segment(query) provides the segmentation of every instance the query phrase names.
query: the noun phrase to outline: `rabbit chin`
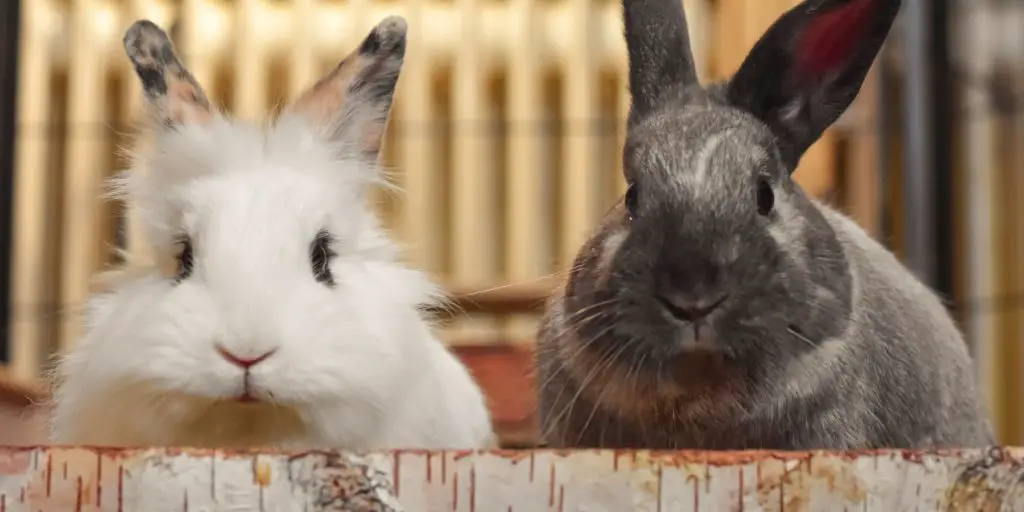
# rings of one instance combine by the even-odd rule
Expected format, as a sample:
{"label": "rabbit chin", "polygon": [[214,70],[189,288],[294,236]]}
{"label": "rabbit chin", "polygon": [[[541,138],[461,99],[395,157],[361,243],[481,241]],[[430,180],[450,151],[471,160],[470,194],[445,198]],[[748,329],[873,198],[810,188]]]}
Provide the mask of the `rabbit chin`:
{"label": "rabbit chin", "polygon": [[194,407],[202,412],[197,415],[191,414],[166,430],[164,445],[209,448],[252,448],[269,446],[273,447],[310,448],[319,443],[312,442],[317,437],[299,410],[294,407],[266,402],[244,403],[226,400],[212,403],[195,403]]}
{"label": "rabbit chin", "polygon": [[181,446],[207,448],[315,448],[341,445],[355,449],[363,448],[361,441],[372,431],[373,413],[361,414],[359,410],[319,405],[286,404],[266,402],[240,402],[233,398],[215,398],[175,393],[155,393],[143,385],[130,390],[107,392],[101,401],[65,396],[51,426],[54,441],[63,444],[136,447],[149,446]]}

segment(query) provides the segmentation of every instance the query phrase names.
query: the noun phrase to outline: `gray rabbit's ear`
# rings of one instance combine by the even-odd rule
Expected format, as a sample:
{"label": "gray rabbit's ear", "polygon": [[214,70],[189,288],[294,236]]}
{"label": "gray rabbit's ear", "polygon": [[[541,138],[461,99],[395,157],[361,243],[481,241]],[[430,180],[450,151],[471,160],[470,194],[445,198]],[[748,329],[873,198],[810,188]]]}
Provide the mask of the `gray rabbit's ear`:
{"label": "gray rabbit's ear", "polygon": [[901,0],[806,0],[781,16],[756,43],[727,87],[726,96],[730,103],[751,113],[767,124],[779,139],[782,154],[792,173],[803,154],[849,106],[858,94],[872,63],[879,52],[901,6]]}
{"label": "gray rabbit's ear", "polygon": [[161,123],[166,126],[173,126],[187,124],[201,124],[207,122],[212,118],[213,110],[202,88],[183,65],[176,54],[173,45],[165,32],[155,24],[147,20],[138,20],[127,30],[123,39],[124,48],[141,82],[150,112]]}
{"label": "gray rabbit's ear", "polygon": [[697,84],[698,80],[693,58],[682,0],[623,0],[624,29],[629,61],[629,85],[632,97],[631,120],[649,113],[661,103],[662,97],[668,90]]}
{"label": "gray rabbit's ear", "polygon": [[367,36],[358,48],[342,60],[339,65],[302,95],[286,110],[304,118],[330,140],[345,148],[351,148],[373,159],[379,155],[386,125],[406,50],[407,23],[402,17],[392,16],[380,22]]}

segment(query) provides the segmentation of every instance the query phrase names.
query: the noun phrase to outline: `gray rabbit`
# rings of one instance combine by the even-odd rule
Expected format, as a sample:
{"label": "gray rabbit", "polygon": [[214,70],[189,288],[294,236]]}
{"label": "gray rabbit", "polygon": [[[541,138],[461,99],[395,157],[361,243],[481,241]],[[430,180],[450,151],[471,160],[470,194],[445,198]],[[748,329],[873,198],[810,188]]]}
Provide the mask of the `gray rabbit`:
{"label": "gray rabbit", "polygon": [[546,444],[555,447],[584,447],[732,449],[848,449],[894,447],[923,449],[990,445],[995,442],[962,336],[935,294],[850,219],[808,197],[790,177],[802,155],[853,101],[899,10],[900,0],[807,0],[782,15],[758,41],[731,80],[703,87],[697,82],[681,0],[623,0],[632,102],[623,157],[627,192],[580,251],[564,287],[550,303],[539,334],[537,357],[540,418]]}

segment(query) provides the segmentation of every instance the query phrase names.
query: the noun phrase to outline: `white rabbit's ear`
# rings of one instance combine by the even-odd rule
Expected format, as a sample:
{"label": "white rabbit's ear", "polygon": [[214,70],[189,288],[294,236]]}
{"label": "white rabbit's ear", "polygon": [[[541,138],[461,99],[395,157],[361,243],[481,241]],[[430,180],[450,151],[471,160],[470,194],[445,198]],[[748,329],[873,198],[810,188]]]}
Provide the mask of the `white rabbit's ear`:
{"label": "white rabbit's ear", "polygon": [[805,0],[779,18],[757,42],[728,85],[726,94],[728,102],[753,114],[767,124],[779,138],[782,156],[793,171],[802,155],[849,106],[858,94],[872,63],[879,52],[901,6],[901,0]]}
{"label": "white rabbit's ear", "polygon": [[155,24],[147,20],[139,20],[128,29],[123,39],[124,48],[141,82],[150,112],[158,122],[166,126],[206,123],[212,119],[213,110],[202,88],[182,64],[175,52],[173,45],[165,32]]}
{"label": "white rabbit's ear", "polygon": [[699,84],[690,43],[687,24],[682,0],[623,0],[624,31],[629,62],[629,86],[632,98],[630,119],[634,120],[647,114],[659,105],[664,94],[675,89]]}
{"label": "white rabbit's ear", "polygon": [[347,149],[354,149],[374,159],[378,156],[397,83],[405,55],[407,26],[404,18],[392,16],[385,19],[374,28],[356,50],[343,59],[340,64],[296,100],[286,111],[303,117],[332,141]]}

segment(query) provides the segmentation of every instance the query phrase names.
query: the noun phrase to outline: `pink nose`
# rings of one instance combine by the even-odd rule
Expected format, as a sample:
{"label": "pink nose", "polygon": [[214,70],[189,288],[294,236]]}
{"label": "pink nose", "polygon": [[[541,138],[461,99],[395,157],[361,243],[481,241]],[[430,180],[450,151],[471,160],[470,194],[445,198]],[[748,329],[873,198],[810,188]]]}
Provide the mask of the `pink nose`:
{"label": "pink nose", "polygon": [[251,358],[245,358],[237,356],[233,354],[224,348],[218,345],[216,348],[218,353],[229,362],[244,369],[247,369],[264,361],[276,352],[276,349],[267,352],[259,356]]}

